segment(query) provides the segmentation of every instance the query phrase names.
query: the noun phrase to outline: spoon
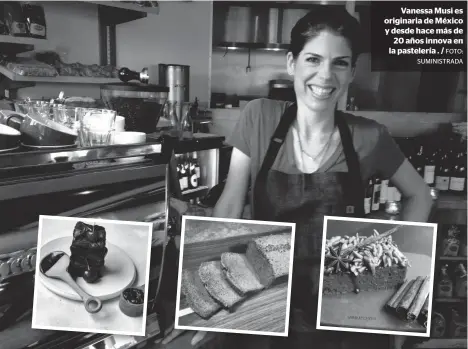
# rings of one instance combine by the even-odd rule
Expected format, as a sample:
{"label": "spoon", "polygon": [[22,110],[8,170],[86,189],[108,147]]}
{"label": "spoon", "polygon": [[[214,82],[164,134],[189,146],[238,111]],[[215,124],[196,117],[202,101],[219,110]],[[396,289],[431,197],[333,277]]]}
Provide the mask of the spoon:
{"label": "spoon", "polygon": [[65,252],[59,251],[54,251],[42,258],[40,265],[40,270],[42,274],[48,277],[62,280],[70,286],[82,299],[86,310],[90,313],[96,313],[101,310],[102,306],[101,300],[88,294],[80,288],[80,287],[73,279],[67,270],[70,260],[69,256]]}

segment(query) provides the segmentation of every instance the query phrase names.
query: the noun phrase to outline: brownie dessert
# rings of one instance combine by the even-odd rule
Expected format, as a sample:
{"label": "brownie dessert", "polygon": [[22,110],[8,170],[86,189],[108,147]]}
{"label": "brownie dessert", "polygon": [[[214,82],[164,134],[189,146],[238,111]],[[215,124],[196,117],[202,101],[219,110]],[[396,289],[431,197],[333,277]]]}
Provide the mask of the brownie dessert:
{"label": "brownie dessert", "polygon": [[361,237],[357,234],[351,237],[346,236],[342,238],[338,236],[326,241],[325,266],[324,266],[323,289],[323,294],[343,294],[352,292],[385,290],[399,287],[405,280],[408,266],[410,266],[408,259],[400,252],[397,246],[392,240],[392,236],[382,234],[382,237],[375,231],[371,241],[368,237]]}
{"label": "brownie dessert", "polygon": [[102,271],[105,261],[105,257],[108,251],[106,247],[106,232],[104,227],[96,225],[89,225],[79,221],[75,226],[73,234],[73,241],[70,248],[71,252],[70,261],[68,271],[72,277],[83,277],[85,281],[91,283],[96,281],[102,277]]}

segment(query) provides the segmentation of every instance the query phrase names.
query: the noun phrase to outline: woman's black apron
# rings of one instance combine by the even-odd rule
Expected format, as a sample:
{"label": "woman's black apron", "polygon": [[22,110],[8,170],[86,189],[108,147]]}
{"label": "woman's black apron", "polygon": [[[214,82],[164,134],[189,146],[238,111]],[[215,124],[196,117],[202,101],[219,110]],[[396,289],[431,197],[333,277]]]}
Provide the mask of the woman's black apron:
{"label": "woman's black apron", "polygon": [[297,110],[296,104],[292,104],[285,111],[273,135],[253,188],[253,218],[257,220],[276,221],[296,223],[292,291],[291,302],[290,327],[292,331],[305,332],[316,332],[317,301],[324,215],[364,217],[364,190],[359,161],[352,140],[351,132],[343,113],[335,112],[335,121],[339,131],[347,165],[349,172],[318,172],[310,174],[288,174],[274,170],[271,168],[291,126],[296,118]]}

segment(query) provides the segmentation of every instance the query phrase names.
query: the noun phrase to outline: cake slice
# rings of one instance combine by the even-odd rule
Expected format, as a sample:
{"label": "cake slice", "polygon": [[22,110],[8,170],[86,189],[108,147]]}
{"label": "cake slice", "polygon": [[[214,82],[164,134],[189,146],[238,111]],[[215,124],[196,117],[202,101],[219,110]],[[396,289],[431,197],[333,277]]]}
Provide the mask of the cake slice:
{"label": "cake slice", "polygon": [[197,272],[193,272],[184,269],[182,273],[182,277],[181,290],[183,294],[184,294],[191,309],[201,317],[207,319],[214,315],[217,311],[221,309],[221,305],[215,301],[207,291],[201,281],[199,276]]}
{"label": "cake slice", "polygon": [[222,269],[220,261],[212,261],[208,262],[203,262],[199,268],[199,277],[209,294],[226,308],[232,308],[237,303],[243,299],[243,296],[238,293],[229,283]]}
{"label": "cake slice", "polygon": [[229,282],[239,294],[244,295],[248,293],[262,290],[264,288],[247,259],[245,255],[236,253],[226,252],[221,255],[221,264],[226,277]]}
{"label": "cake slice", "polygon": [[106,245],[106,231],[104,227],[97,225],[90,225],[79,221],[75,226],[73,233],[73,240],[70,249],[71,253],[68,271],[72,277],[83,277],[88,282],[95,282],[102,276],[101,271],[105,263],[105,257],[108,251]]}
{"label": "cake slice", "polygon": [[289,267],[291,244],[290,242],[291,238],[291,233],[284,233],[265,236],[255,239],[248,244],[246,255],[247,259],[252,266],[261,283],[266,287],[271,285],[275,280],[289,274]]}

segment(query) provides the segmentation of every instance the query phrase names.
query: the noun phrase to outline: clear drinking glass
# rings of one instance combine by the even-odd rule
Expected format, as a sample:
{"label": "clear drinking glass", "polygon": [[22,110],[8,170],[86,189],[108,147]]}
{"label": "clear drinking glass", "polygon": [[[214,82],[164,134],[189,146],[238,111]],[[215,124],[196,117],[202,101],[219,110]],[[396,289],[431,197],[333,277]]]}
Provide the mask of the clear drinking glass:
{"label": "clear drinking glass", "polygon": [[182,112],[180,124],[180,138],[182,138],[189,139],[193,137],[193,123],[191,115],[191,111],[192,103],[188,102],[186,102],[182,104],[182,109],[181,107]]}
{"label": "clear drinking glass", "polygon": [[115,126],[116,112],[112,110],[104,109],[82,108],[76,108],[79,121],[79,138],[80,146],[85,147],[102,146],[111,144],[111,137]]}
{"label": "clear drinking glass", "polygon": [[76,131],[79,131],[79,122],[78,109],[81,108],[74,107],[70,107],[62,105],[53,105],[51,109],[52,109],[52,115],[54,121]]}

